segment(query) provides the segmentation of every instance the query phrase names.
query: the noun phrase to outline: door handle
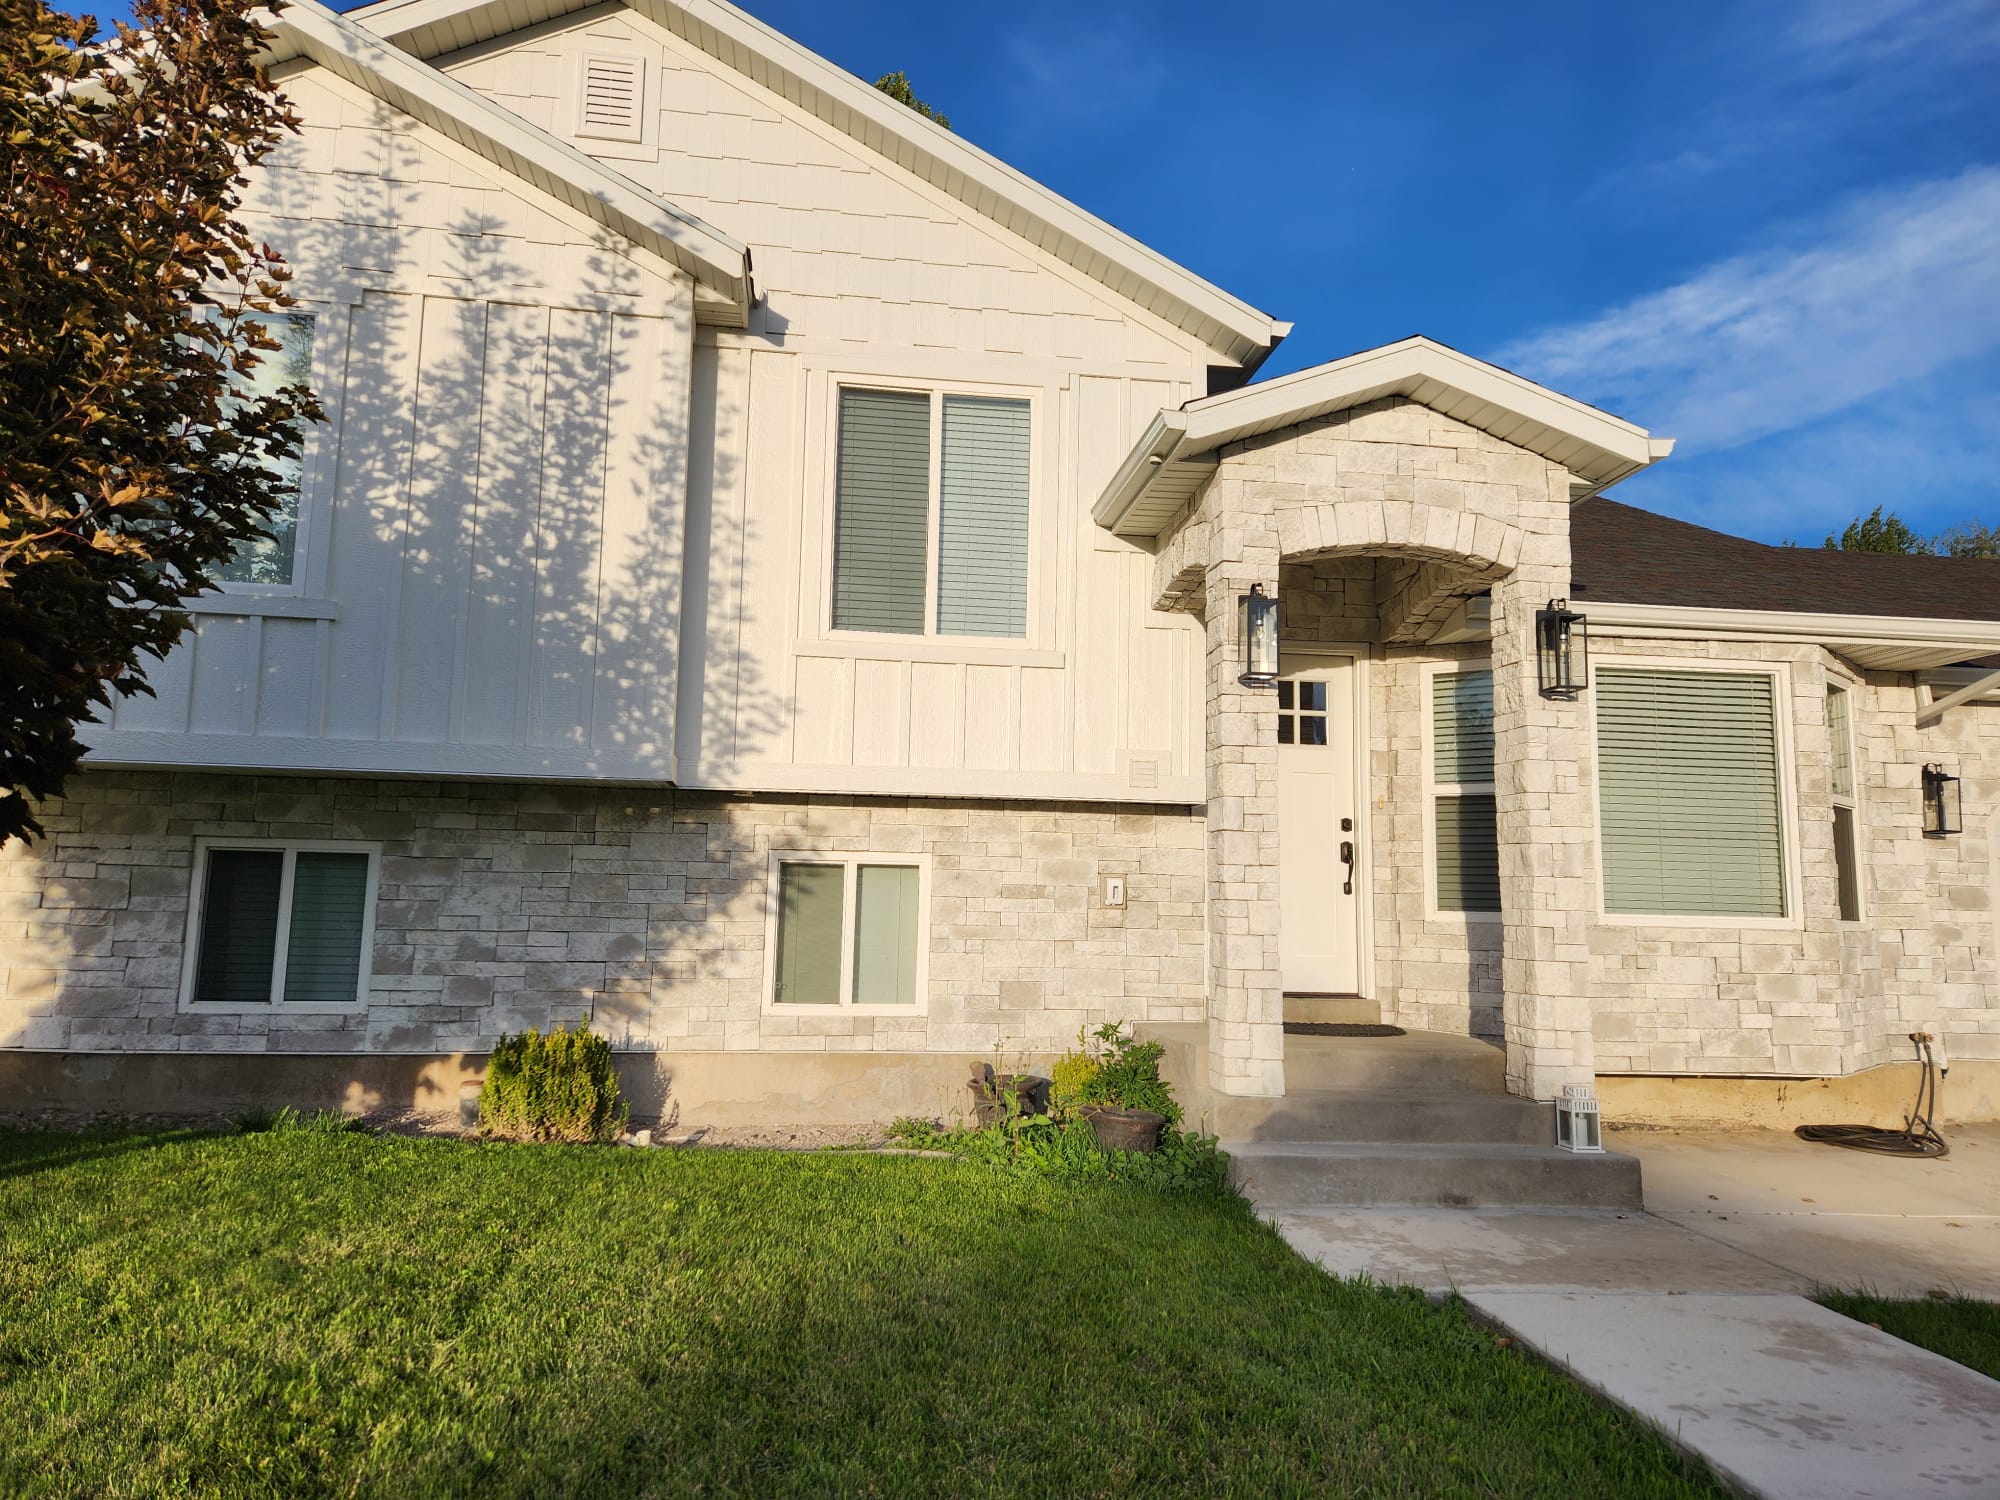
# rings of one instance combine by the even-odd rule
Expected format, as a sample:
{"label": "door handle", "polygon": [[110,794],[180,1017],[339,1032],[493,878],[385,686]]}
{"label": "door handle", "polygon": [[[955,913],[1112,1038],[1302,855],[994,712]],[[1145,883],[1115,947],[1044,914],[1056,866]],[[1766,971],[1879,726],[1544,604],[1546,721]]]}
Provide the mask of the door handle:
{"label": "door handle", "polygon": [[1343,894],[1352,895],[1355,854],[1354,843],[1350,840],[1342,840],[1340,846],[1340,857],[1346,867],[1346,876],[1343,886]]}

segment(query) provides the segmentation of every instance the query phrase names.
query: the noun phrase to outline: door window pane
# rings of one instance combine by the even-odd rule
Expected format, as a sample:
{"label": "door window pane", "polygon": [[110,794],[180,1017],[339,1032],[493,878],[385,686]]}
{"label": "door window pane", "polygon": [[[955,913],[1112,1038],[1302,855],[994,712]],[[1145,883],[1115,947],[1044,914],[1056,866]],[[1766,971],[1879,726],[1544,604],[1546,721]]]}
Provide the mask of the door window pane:
{"label": "door window pane", "polygon": [[836,629],[923,634],[929,545],[931,398],[923,394],[844,389],[840,403],[832,621]]}
{"label": "door window pane", "polygon": [[856,919],[853,1002],[858,1005],[916,1005],[917,995],[919,871],[911,866],[861,866],[857,873]]}
{"label": "door window pane", "polygon": [[284,851],[211,849],[208,853],[200,916],[201,935],[193,1000],[212,1003],[265,1003],[271,999]]}
{"label": "door window pane", "polygon": [[783,864],[780,871],[776,999],[789,1004],[838,1005],[844,911],[844,867],[837,865]]}
{"label": "door window pane", "polygon": [[359,853],[303,851],[296,856],[285,974],[285,1001],[352,1002],[358,995],[369,856]]}

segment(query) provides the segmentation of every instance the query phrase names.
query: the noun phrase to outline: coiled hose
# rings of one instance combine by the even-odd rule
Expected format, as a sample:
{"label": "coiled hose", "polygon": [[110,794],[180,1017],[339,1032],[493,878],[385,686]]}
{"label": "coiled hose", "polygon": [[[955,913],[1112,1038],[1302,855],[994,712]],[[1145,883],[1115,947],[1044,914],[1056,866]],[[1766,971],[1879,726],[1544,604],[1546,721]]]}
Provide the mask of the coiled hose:
{"label": "coiled hose", "polygon": [[1932,1122],[1936,1104],[1937,1072],[1929,1033],[1919,1032],[1910,1035],[1923,1066],[1915,1106],[1901,1130],[1853,1124],[1800,1125],[1794,1133],[1804,1140],[1888,1155],[1940,1159],[1949,1155],[1949,1147]]}

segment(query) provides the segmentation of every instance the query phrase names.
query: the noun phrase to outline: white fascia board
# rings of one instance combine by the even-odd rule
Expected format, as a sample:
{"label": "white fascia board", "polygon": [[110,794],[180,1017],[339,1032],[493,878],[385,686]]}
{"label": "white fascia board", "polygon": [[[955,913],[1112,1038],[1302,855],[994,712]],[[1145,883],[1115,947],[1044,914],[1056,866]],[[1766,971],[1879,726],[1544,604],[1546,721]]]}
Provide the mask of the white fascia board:
{"label": "white fascia board", "polygon": [[[1238,299],[930,120],[926,119],[725,0],[624,0],[630,8],[764,86],[785,95],[819,117],[1134,303],[1199,337],[1220,355],[1254,368],[1293,327]],[[350,12],[349,18],[421,57],[440,55],[447,37],[493,37],[585,8],[575,0],[385,0]],[[1148,287],[1175,306],[1171,312],[1154,305],[1142,290]]]}
{"label": "white fascia board", "polygon": [[1164,464],[1174,461],[1185,438],[1187,419],[1183,412],[1169,409],[1159,412],[1118,469],[1093,507],[1093,518],[1101,527],[1116,531],[1133,505],[1151,483],[1154,476]]}
{"label": "white fascia board", "polygon": [[[1625,466],[1628,473],[1670,453],[1672,440],[1652,438],[1645,429],[1510,372],[1423,337],[1413,337],[1266,382],[1188,403],[1190,452],[1226,444],[1240,435],[1276,430],[1316,414],[1340,410],[1383,389],[1402,394],[1421,383],[1433,382],[1599,450],[1609,462],[1602,467]],[[1596,466],[1582,477],[1596,479]]]}
{"label": "white fascia board", "polygon": [[1924,646],[1976,655],[2000,651],[2000,622],[1933,618],[1701,608],[1574,600],[1587,616],[1591,628],[1642,634],[1660,633],[1692,638],[1740,638],[1805,641],[1830,646]]}
{"label": "white fascia board", "polygon": [[268,24],[276,35],[273,60],[302,56],[349,79],[395,107],[446,128],[495,165],[574,208],[691,277],[745,318],[755,298],[748,247],[685,213],[619,174],[314,0],[292,0]]}
{"label": "white fascia board", "polygon": [[1099,525],[1118,532],[1162,468],[1208,455],[1238,440],[1273,432],[1391,395],[1403,395],[1445,411],[1457,405],[1476,413],[1498,413],[1509,418],[1507,440],[1533,451],[1536,443],[1570,452],[1565,464],[1581,481],[1571,500],[1595,493],[1672,453],[1673,443],[1624,420],[1426,338],[1416,336],[1276,379],[1190,402],[1171,414],[1182,421],[1181,435],[1170,453],[1158,454],[1151,446],[1161,425],[1158,420],[1128,456],[1092,510]]}

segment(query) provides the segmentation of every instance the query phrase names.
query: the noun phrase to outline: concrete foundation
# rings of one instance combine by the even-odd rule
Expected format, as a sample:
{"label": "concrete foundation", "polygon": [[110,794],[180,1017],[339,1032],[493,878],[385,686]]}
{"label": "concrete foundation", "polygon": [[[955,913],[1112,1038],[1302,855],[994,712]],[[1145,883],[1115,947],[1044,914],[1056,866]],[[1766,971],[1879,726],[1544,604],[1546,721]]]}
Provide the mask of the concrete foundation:
{"label": "concrete foundation", "polygon": [[[1843,1077],[1799,1078],[1688,1076],[1599,1076],[1595,1082],[1606,1120],[1617,1124],[1687,1127],[1791,1129],[1802,1124],[1825,1123],[1902,1124],[1917,1095],[1921,1069],[1915,1062],[1885,1064]],[[1938,1086],[1938,1125],[2000,1121],[2000,1062],[1972,1058],[1953,1064]]]}

